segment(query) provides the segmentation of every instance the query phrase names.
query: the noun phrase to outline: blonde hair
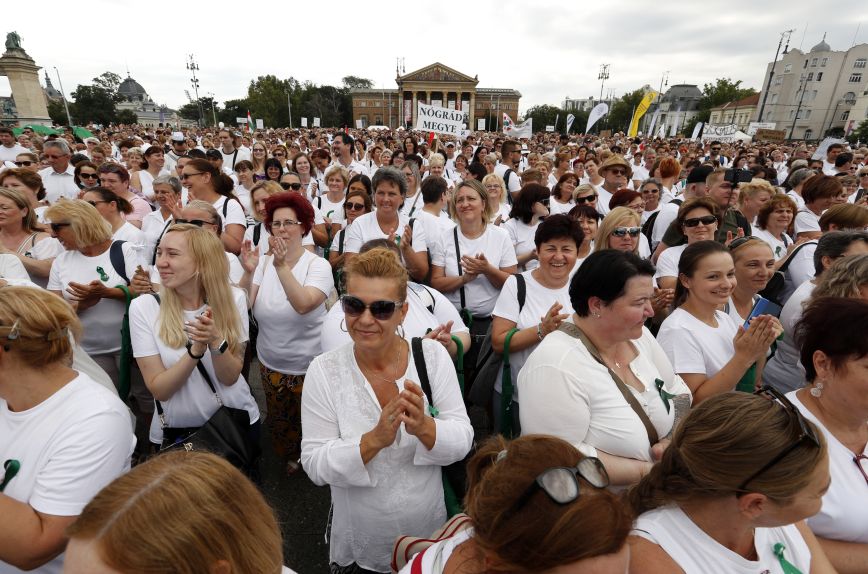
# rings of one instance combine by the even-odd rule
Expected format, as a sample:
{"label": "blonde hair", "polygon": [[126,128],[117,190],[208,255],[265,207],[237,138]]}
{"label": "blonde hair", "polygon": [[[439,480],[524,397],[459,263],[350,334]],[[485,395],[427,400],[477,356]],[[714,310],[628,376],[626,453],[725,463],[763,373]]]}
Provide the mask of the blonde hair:
{"label": "blonde hair", "polygon": [[[284,191],[279,183],[269,180],[261,180],[253,185],[250,191],[250,205],[248,207],[249,211],[253,216],[255,220],[260,221],[255,209],[253,197],[257,191],[262,190],[266,192],[269,197],[274,194],[283,192]],[[306,190],[302,195],[307,195]]]}
{"label": "blonde hair", "polygon": [[[21,357],[21,361],[36,370],[58,363],[70,360],[73,350],[68,334],[70,332],[79,340],[82,331],[80,322],[74,310],[60,297],[41,289],[7,286],[0,289],[0,337],[4,338],[2,344]],[[17,338],[8,338],[17,330]]]}
{"label": "blonde hair", "polygon": [[26,210],[27,214],[23,217],[21,223],[24,230],[33,232],[42,230],[38,224],[36,215],[30,204],[28,199],[21,191],[3,187],[0,187],[0,197],[5,197],[14,203],[19,210]]}
{"label": "blonde hair", "polygon": [[[611,210],[603,219],[599,224],[594,244],[596,250],[602,250],[609,249],[608,241],[614,229],[620,226],[625,226],[630,221],[632,226],[640,226],[641,218],[636,212],[629,208],[624,206],[620,206]],[[638,237],[634,253],[638,253],[640,241]]]}
{"label": "blonde hair", "polygon": [[475,191],[478,195],[482,202],[483,211],[482,216],[482,222],[486,225],[490,223],[493,214],[493,210],[488,200],[487,193],[482,183],[476,180],[469,179],[462,181],[451,195],[449,207],[451,216],[455,219],[457,215],[457,198],[459,193],[462,188],[469,188]]}
{"label": "blonde hair", "polygon": [[199,574],[210,571],[217,561],[227,561],[232,573],[262,573],[279,574],[283,567],[281,534],[273,511],[257,488],[238,470],[222,458],[209,453],[177,451],[158,455],[114,480],[94,497],[65,533],[70,539],[92,541],[104,563],[114,570],[130,574],[148,574],[156,572],[172,572],[176,574]]}
{"label": "blonde hair", "polygon": [[[241,322],[235,302],[229,278],[229,267],[222,243],[215,235],[192,224],[177,224],[169,227],[165,235],[172,233],[181,233],[187,236],[188,245],[197,273],[198,286],[208,304],[212,310],[214,323],[229,345],[229,350],[234,353],[241,348]],[[158,335],[167,346],[177,349],[185,346],[187,338],[184,328],[184,316],[180,298],[174,290],[163,285],[160,289],[161,302],[158,322],[159,326]]]}
{"label": "blonde hair", "polygon": [[445,166],[445,159],[438,153],[434,153],[430,158],[428,163],[429,167],[441,166]]}
{"label": "blonde hair", "polygon": [[350,280],[357,277],[362,278],[387,279],[395,281],[398,288],[398,292],[400,300],[406,300],[407,290],[408,274],[398,255],[389,249],[378,247],[354,256],[344,267],[344,274],[345,284],[348,285]]}
{"label": "blonde hair", "polygon": [[844,257],[835,261],[832,266],[821,274],[809,300],[802,305],[807,306],[811,301],[824,297],[859,298],[861,289],[868,284],[868,254],[858,254]]}
{"label": "blonde hair", "polygon": [[75,199],[60,201],[49,207],[44,215],[47,220],[54,222],[65,221],[71,223],[70,227],[75,237],[76,247],[80,249],[112,240],[112,226],[100,214],[95,207],[82,200]]}
{"label": "blonde hair", "polygon": [[327,185],[329,179],[334,176],[338,176],[342,179],[344,184],[344,188],[346,188],[350,179],[349,175],[349,171],[345,168],[339,165],[335,165],[327,169],[324,175],[324,180]]}
{"label": "blonde hair", "polygon": [[501,188],[500,197],[500,203],[505,204],[507,203],[505,182],[501,176],[495,173],[491,173],[483,177],[481,181],[484,187],[485,186],[490,183],[496,183]]}
{"label": "blonde hair", "polygon": [[219,236],[222,232],[222,220],[216,208],[210,203],[203,200],[190,200],[185,207],[185,209],[194,209],[203,211],[209,214],[217,228],[217,235]]}
{"label": "blonde hair", "polygon": [[763,179],[755,178],[748,183],[740,185],[739,188],[739,204],[743,205],[745,199],[752,198],[764,191],[769,193],[772,198],[777,192],[774,186],[769,182]]}
{"label": "blonde hair", "polygon": [[585,183],[587,184],[582,184],[577,186],[574,190],[572,199],[575,201],[578,196],[589,192],[593,193],[599,197],[596,189],[593,185]]}

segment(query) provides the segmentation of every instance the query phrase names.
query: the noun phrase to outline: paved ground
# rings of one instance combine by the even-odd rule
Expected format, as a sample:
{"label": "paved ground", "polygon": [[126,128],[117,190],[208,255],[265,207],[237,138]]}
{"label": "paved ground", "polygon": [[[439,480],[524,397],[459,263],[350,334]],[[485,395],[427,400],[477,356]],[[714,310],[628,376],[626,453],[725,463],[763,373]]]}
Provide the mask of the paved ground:
{"label": "paved ground", "polygon": [[[312,484],[304,472],[300,471],[291,477],[286,477],[284,464],[276,459],[270,445],[270,435],[263,426],[263,459],[262,466],[263,482],[262,489],[268,501],[276,511],[284,537],[284,563],[300,574],[328,573],[328,545],[325,538],[326,524],[330,503],[330,494],[327,486],[319,487]],[[250,373],[250,385],[261,411],[265,413],[265,401],[259,377],[259,364],[255,360]]]}

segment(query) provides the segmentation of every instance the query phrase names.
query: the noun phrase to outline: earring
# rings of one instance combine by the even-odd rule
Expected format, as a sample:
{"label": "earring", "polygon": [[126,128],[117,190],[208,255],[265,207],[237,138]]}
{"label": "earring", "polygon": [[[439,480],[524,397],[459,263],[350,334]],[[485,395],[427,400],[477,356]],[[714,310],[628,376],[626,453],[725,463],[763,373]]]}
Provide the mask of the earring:
{"label": "earring", "polygon": [[816,381],[810,390],[811,395],[816,398],[820,398],[821,397],[824,386],[822,381]]}
{"label": "earring", "polygon": [[602,316],[597,312],[593,312],[592,314],[594,318],[598,319]]}
{"label": "earring", "polygon": [[340,330],[346,333],[348,331],[345,324],[345,318],[342,318],[340,324]]}
{"label": "earring", "polygon": [[405,338],[405,332],[402,324],[399,324],[396,330],[397,333],[399,337],[404,338]]}

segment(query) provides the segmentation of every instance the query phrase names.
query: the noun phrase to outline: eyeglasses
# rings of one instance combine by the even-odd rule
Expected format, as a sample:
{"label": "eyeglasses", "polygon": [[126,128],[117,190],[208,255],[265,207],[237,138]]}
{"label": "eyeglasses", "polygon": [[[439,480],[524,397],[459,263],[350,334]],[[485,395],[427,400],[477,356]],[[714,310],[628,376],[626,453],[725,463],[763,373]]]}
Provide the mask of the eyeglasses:
{"label": "eyeglasses", "polygon": [[862,454],[854,456],[853,460],[859,469],[868,484],[868,481],[868,463],[868,455]]}
{"label": "eyeglasses", "polygon": [[609,168],[607,171],[613,175],[626,175],[627,173],[628,172],[624,169],[616,168]]}
{"label": "eyeglasses", "polygon": [[641,231],[641,227],[618,227],[612,230],[612,235],[619,237],[624,237],[628,235],[631,237],[637,237]]}
{"label": "eyeglasses", "polygon": [[95,207],[96,207],[97,204],[104,203],[109,203],[108,201],[102,200],[98,200],[96,201],[86,201],[86,203],[87,203]]}
{"label": "eyeglasses", "polygon": [[302,185],[299,183],[292,183],[282,182],[280,183],[281,187],[285,190],[288,190],[293,189],[291,190],[297,191],[301,189]]}
{"label": "eyeglasses", "polygon": [[210,225],[216,225],[216,223],[209,221],[198,219],[185,219],[179,218],[174,220],[174,224],[190,224],[194,225],[198,227],[202,227],[207,224]]}
{"label": "eyeglasses", "polygon": [[274,152],[272,155],[275,157],[281,157],[285,156],[285,153],[283,152]]}
{"label": "eyeglasses", "polygon": [[609,478],[604,466],[598,458],[592,457],[584,457],[576,467],[555,467],[547,469],[537,477],[506,513],[512,515],[525,506],[536,491],[542,489],[553,502],[560,505],[565,505],[578,499],[581,493],[581,485],[578,479],[579,475],[595,488],[606,488],[609,484]]}
{"label": "eyeglasses", "polygon": [[358,317],[362,315],[366,309],[370,310],[372,316],[378,320],[385,321],[390,319],[399,305],[403,305],[404,301],[397,301],[381,300],[375,301],[368,305],[358,298],[350,295],[343,295],[341,298],[341,304],[345,315],[352,317]]}
{"label": "eyeglasses", "polygon": [[79,174],[79,178],[82,179],[87,179],[96,180],[99,178],[98,174],[94,173],[85,173],[83,172]]}
{"label": "eyeglasses", "polygon": [[179,176],[182,181],[188,180],[187,179],[194,176],[200,175],[204,172],[195,172],[197,173],[192,173],[186,174],[188,173],[183,173]]}
{"label": "eyeglasses", "polygon": [[277,229],[285,228],[289,229],[293,226],[298,226],[302,225],[301,222],[293,220],[288,219],[281,221],[272,221],[271,226],[272,228]]}
{"label": "eyeglasses", "polygon": [[820,442],[815,430],[811,427],[798,409],[780,392],[767,384],[753,394],[761,396],[783,407],[791,419],[795,418],[799,426],[799,435],[793,442],[759,469],[748,477],[737,489],[742,492],[748,484],[770,469],[798,447],[807,439],[819,448]]}
{"label": "eyeglasses", "polygon": [[53,222],[49,224],[49,225],[52,231],[56,233],[61,229],[65,227],[71,226],[71,222]]}
{"label": "eyeglasses", "polygon": [[682,222],[684,227],[696,227],[701,224],[707,226],[709,226],[718,221],[716,217],[712,215],[686,219]]}
{"label": "eyeglasses", "polygon": [[349,211],[360,211],[365,209],[365,203],[355,203],[345,202],[344,205],[345,209]]}
{"label": "eyeglasses", "polygon": [[659,189],[655,188],[646,188],[642,190],[642,193],[659,193],[660,191]]}
{"label": "eyeglasses", "polygon": [[28,167],[34,164],[36,162],[26,161],[17,161],[13,163],[18,167]]}
{"label": "eyeglasses", "polygon": [[590,203],[594,202],[597,198],[597,194],[581,197],[576,197],[575,199],[575,203],[581,205],[581,204]]}

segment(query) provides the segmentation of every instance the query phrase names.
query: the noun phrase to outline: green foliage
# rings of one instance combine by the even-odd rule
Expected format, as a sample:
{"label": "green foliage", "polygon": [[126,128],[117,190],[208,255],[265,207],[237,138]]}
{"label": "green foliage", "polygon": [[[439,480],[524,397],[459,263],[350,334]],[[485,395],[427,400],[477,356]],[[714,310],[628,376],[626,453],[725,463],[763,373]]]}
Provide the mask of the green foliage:
{"label": "green foliage", "polygon": [[117,101],[119,101],[118,88],[122,81],[121,77],[117,74],[108,71],[93,79],[93,85],[106,91]]}
{"label": "green foliage", "polygon": [[714,107],[730,102],[736,101],[757,93],[753,88],[740,88],[741,80],[733,82],[730,78],[717,78],[714,84],[705,84],[703,88],[703,96],[699,104],[700,110],[709,110]]}
{"label": "green foliage", "polygon": [[622,131],[626,133],[627,131],[635,109],[645,96],[645,92],[641,89],[638,89],[625,95],[611,104],[609,114],[597,122],[596,128],[600,130],[611,130],[614,132]]}
{"label": "green foliage", "polygon": [[[248,102],[246,98],[230,100],[224,102],[224,108],[222,111],[218,111],[218,122],[222,122],[228,127],[237,126],[236,118],[242,117],[246,117],[249,106]],[[251,115],[255,116],[251,109]]]}
{"label": "green foliage", "polygon": [[[212,104],[215,104],[215,110],[219,115],[220,109],[212,97],[199,97],[199,103],[201,101],[204,125],[209,125],[213,124],[213,119]],[[199,120],[199,106],[196,101],[192,101],[185,104],[178,109],[179,116],[185,119],[195,120]]]}
{"label": "green foliage", "polygon": [[558,130],[562,130],[566,119],[566,115],[560,108],[549,105],[538,105],[530,108],[524,113],[524,120],[533,118],[533,125],[535,131],[543,131],[547,125],[555,125],[557,119],[560,126]]}
{"label": "green foliage", "polygon": [[93,122],[104,125],[108,125],[115,121],[116,113],[116,102],[112,94],[99,86],[89,85],[80,85],[71,93],[75,103],[70,103],[70,112],[77,122],[83,125]]}
{"label": "green foliage", "polygon": [[858,140],[863,143],[868,142],[868,119],[861,122],[857,127],[847,138],[847,139],[851,144],[855,144]]}
{"label": "green foliage", "polygon": [[130,125],[138,123],[138,118],[137,114],[133,111],[128,109],[124,109],[117,112],[115,119],[115,123],[120,124]]}
{"label": "green foliage", "polygon": [[373,89],[373,81],[365,78],[362,78],[350,75],[342,78],[342,84],[344,88],[351,89],[355,88],[366,89]]}
{"label": "green foliage", "polygon": [[68,119],[62,98],[57,100],[49,100],[47,106],[49,116],[54,124],[61,125],[68,125]]}

